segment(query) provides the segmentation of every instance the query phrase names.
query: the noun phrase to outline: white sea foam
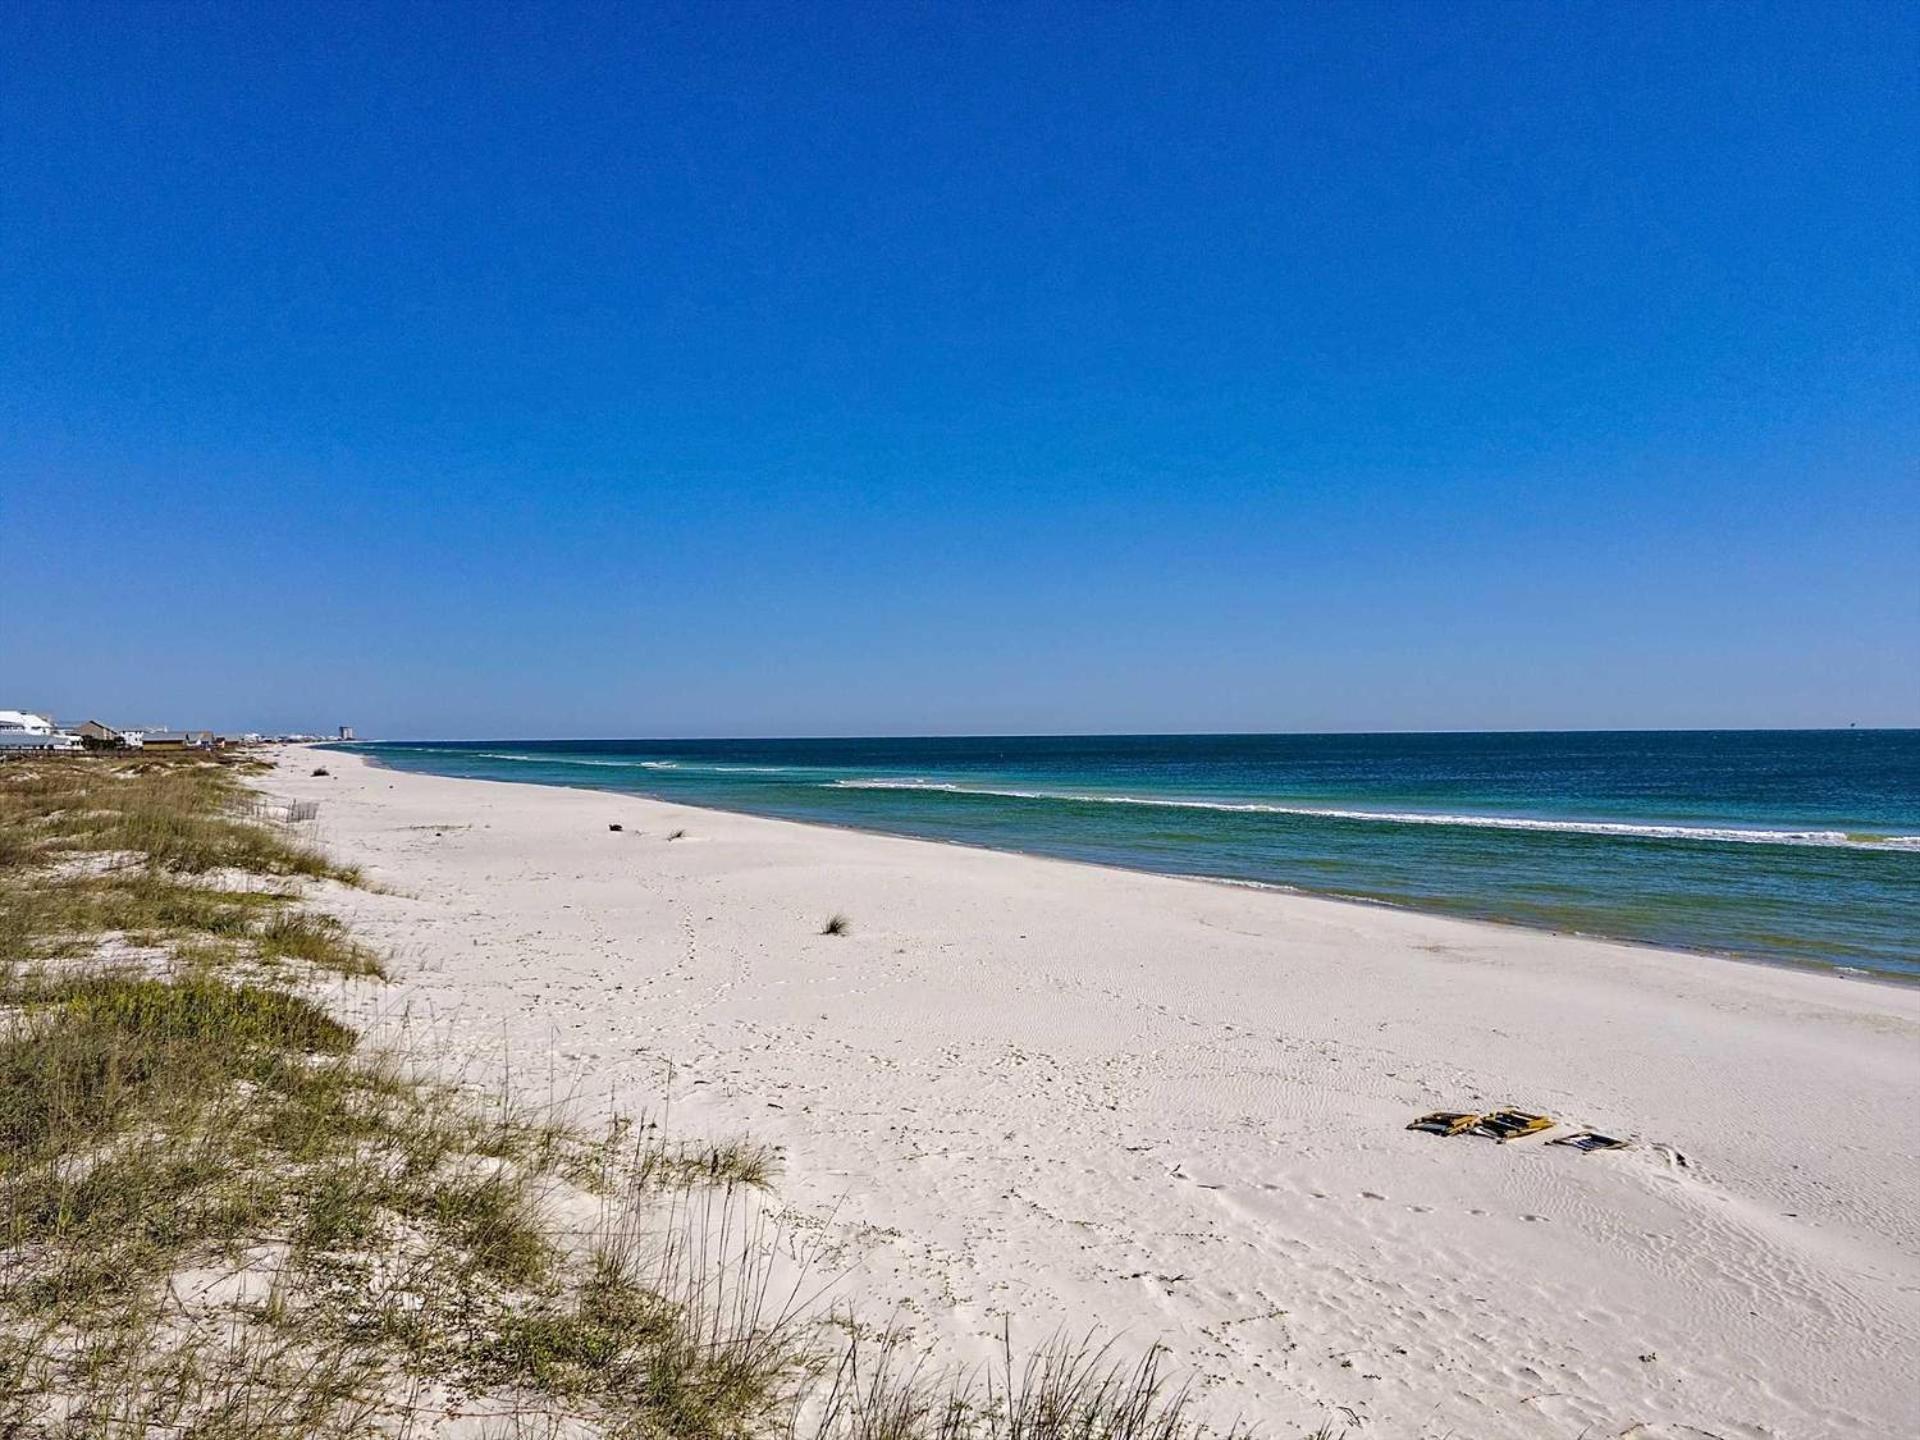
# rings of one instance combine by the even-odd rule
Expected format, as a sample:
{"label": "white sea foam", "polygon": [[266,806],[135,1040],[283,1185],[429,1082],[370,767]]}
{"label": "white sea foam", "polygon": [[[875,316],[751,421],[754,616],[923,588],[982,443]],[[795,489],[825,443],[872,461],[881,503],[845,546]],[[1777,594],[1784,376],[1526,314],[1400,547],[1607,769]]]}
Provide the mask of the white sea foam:
{"label": "white sea foam", "polygon": [[627,769],[637,768],[660,771],[677,770],[692,773],[743,773],[766,774],[784,773],[791,767],[734,765],[704,765],[662,760],[635,760],[623,758],[597,758],[559,754],[447,751],[442,753],[472,756],[476,758],[511,761],[521,763]]}
{"label": "white sea foam", "polygon": [[922,791],[1040,801],[1126,805],[1239,813],[1272,814],[1348,821],[1699,841],[1892,850],[1920,854],[1920,835],[1864,835],[1832,830],[1752,829],[1421,812],[1387,811],[1250,802],[1026,790],[967,786],[946,782],[852,777],[831,782],[836,788],[903,791]]}
{"label": "white sea foam", "polygon": [[444,753],[459,755],[471,755],[477,758],[535,764],[559,764],[628,769],[632,768],[632,762],[618,759],[597,759],[559,755],[449,751]]}
{"label": "white sea foam", "polygon": [[674,761],[651,760],[638,762],[641,767],[656,770],[671,770],[707,774],[786,774],[795,767],[785,766],[766,766],[731,764],[703,764]]}

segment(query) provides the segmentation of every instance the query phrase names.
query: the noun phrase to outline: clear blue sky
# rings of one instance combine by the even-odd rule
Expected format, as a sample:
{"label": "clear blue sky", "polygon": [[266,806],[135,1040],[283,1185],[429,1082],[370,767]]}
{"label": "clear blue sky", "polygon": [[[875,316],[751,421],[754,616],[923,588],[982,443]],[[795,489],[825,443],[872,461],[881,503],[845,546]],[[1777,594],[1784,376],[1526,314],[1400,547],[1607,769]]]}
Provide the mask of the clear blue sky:
{"label": "clear blue sky", "polygon": [[218,727],[356,724],[364,735],[466,736],[1920,724],[1920,7],[1904,4],[1461,5],[263,6],[13,4],[0,27],[0,705]]}

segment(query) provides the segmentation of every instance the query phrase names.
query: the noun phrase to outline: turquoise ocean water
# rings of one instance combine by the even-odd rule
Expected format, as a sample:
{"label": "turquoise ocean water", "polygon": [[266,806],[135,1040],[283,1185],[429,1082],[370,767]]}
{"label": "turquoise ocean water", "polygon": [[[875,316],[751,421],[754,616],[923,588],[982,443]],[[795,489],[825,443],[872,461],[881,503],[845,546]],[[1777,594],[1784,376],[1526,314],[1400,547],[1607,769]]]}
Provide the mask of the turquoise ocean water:
{"label": "turquoise ocean water", "polygon": [[377,743],[352,748],[396,769],[637,793],[694,804],[1139,868],[1262,884],[1593,935],[1920,979],[1920,731],[1336,735]]}

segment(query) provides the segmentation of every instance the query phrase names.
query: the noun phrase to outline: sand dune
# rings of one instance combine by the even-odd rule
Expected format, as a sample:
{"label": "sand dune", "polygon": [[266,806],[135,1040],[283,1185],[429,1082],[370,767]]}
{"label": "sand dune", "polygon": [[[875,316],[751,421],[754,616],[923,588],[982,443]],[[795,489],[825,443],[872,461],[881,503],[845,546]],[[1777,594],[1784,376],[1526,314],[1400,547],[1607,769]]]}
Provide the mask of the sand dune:
{"label": "sand dune", "polygon": [[[482,1076],[510,1062],[520,1084],[577,1093],[582,1112],[670,1103],[678,1130],[758,1136],[786,1147],[781,1196],[796,1234],[816,1237],[845,1297],[879,1321],[897,1313],[948,1357],[983,1358],[1008,1311],[1026,1338],[1097,1326],[1139,1347],[1161,1339],[1197,1374],[1209,1416],[1253,1420],[1278,1437],[1330,1420],[1381,1437],[1888,1437],[1920,1433],[1920,990],[1325,901],[710,812],[609,794],[393,774],[355,759],[290,752],[268,789],[321,803],[320,833],[387,888],[331,897],[332,907],[397,956],[400,983],[378,1003],[432,1038],[446,1067]],[[1401,1128],[1419,1110],[1504,1102],[1637,1139],[1622,1153],[1432,1137]],[[818,933],[836,910],[852,919],[848,936]]]}

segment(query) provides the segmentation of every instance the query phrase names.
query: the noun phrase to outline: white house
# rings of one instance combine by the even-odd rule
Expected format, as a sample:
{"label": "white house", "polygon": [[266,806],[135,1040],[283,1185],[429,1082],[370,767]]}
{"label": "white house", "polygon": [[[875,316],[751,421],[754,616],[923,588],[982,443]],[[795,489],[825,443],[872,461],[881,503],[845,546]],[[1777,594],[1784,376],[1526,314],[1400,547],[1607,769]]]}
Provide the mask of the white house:
{"label": "white house", "polygon": [[54,729],[51,718],[20,710],[0,709],[0,731],[16,731],[31,734],[49,735]]}
{"label": "white house", "polygon": [[57,731],[50,718],[36,713],[13,709],[0,709],[0,750],[77,750],[83,747],[80,737]]}

